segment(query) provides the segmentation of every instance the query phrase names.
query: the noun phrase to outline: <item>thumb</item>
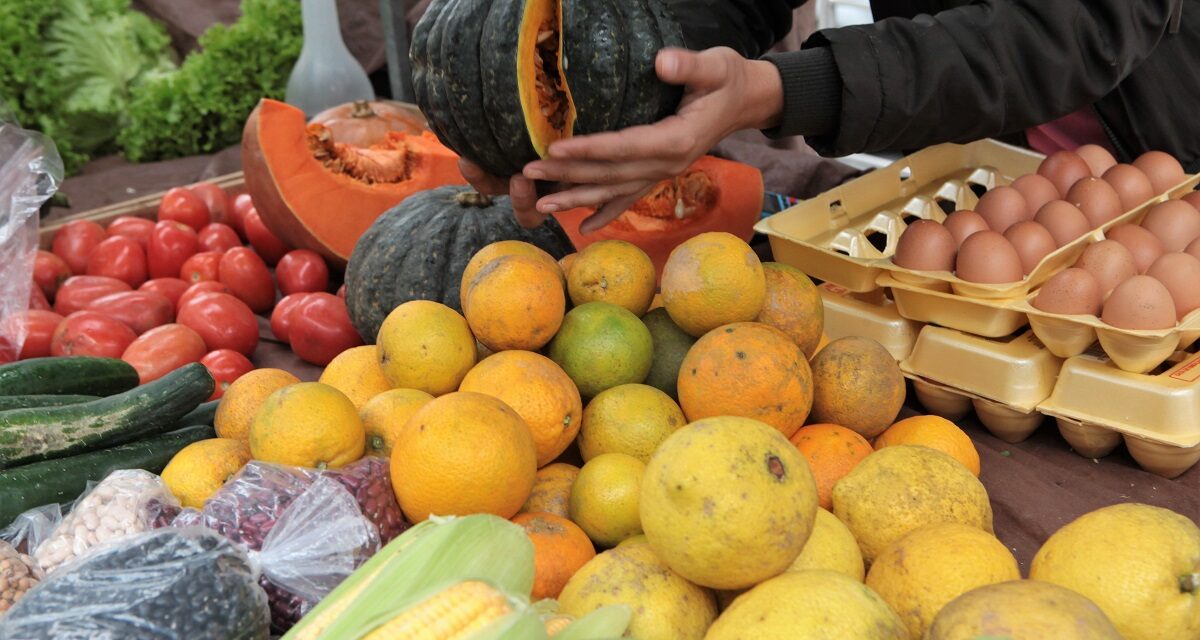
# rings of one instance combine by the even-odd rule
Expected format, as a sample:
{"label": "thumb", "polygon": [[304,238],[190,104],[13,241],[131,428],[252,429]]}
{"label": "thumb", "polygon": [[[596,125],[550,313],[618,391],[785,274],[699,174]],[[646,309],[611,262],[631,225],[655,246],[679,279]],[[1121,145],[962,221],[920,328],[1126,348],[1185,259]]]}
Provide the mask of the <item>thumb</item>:
{"label": "thumb", "polygon": [[703,89],[716,89],[724,84],[728,77],[728,61],[717,48],[698,52],[675,48],[665,48],[658,53],[656,59],[656,70],[659,77],[665,83]]}

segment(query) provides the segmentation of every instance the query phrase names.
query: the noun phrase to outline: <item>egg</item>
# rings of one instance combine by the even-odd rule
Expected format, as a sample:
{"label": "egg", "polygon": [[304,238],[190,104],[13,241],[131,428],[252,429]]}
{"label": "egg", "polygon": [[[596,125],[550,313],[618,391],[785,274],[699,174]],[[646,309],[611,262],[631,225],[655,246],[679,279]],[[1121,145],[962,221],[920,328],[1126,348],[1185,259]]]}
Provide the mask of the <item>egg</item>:
{"label": "egg", "polygon": [[1049,279],[1041,288],[1031,303],[1034,307],[1046,312],[1073,315],[1100,315],[1103,298],[1099,282],[1090,272],[1079,268],[1068,268]]}
{"label": "egg", "polygon": [[1035,173],[1021,176],[1011,183],[1011,187],[1021,193],[1027,203],[1028,211],[1033,212],[1037,211],[1048,202],[1055,200],[1061,197],[1054,185],[1045,177]]}
{"label": "egg", "polygon": [[1004,283],[1020,281],[1023,277],[1020,256],[1010,242],[1002,235],[994,231],[978,231],[967,238],[960,246],[956,261],[956,276],[963,280],[980,283]]}
{"label": "egg", "polygon": [[1091,176],[1091,170],[1085,161],[1076,154],[1069,151],[1061,150],[1051,154],[1044,159],[1037,169],[1037,173],[1045,177],[1051,181],[1060,194],[1066,194],[1074,183],[1085,177]]}
{"label": "egg", "polygon": [[1098,177],[1102,176],[1106,171],[1117,163],[1116,160],[1108,150],[1096,144],[1086,144],[1075,149],[1075,153],[1087,164],[1093,176]]}
{"label": "egg", "polygon": [[1181,197],[1180,199],[1185,202],[1200,210],[1200,191],[1192,191]]}
{"label": "egg", "polygon": [[942,225],[950,231],[955,240],[956,246],[961,247],[962,242],[973,233],[989,230],[987,223],[977,212],[966,210],[959,210],[948,215]]}
{"label": "egg", "polygon": [[1166,251],[1163,243],[1152,233],[1140,226],[1129,224],[1122,224],[1109,229],[1105,234],[1106,238],[1118,242],[1127,248],[1133,257],[1138,274],[1145,272]]}
{"label": "egg", "polygon": [[1159,151],[1148,151],[1134,160],[1133,165],[1144,173],[1149,179],[1156,193],[1162,193],[1177,185],[1185,179],[1185,173],[1180,163],[1172,155]]}
{"label": "egg", "polygon": [[1195,257],[1200,258],[1200,238],[1193,241],[1185,248],[1185,252]]}
{"label": "egg", "polygon": [[1140,224],[1161,240],[1167,252],[1176,252],[1184,250],[1193,240],[1200,236],[1200,211],[1182,200],[1167,200],[1151,207]]}
{"label": "egg", "polygon": [[1100,282],[1102,294],[1107,295],[1121,283],[1137,274],[1136,264],[1130,251],[1121,244],[1113,240],[1105,240],[1088,245],[1074,266],[1087,270]]}
{"label": "egg", "polygon": [[1165,285],[1150,276],[1138,275],[1127,280],[1117,287],[1105,301],[1101,318],[1103,322],[1115,327],[1134,330],[1149,330],[1170,328],[1176,325],[1175,305]]}
{"label": "egg", "polygon": [[1079,208],[1063,200],[1053,200],[1037,211],[1034,220],[1046,228],[1054,240],[1057,246],[1063,246],[1081,237],[1091,231],[1091,227],[1087,219]]}
{"label": "egg", "polygon": [[1111,185],[1100,178],[1090,176],[1076,182],[1067,193],[1065,200],[1077,206],[1087,219],[1091,227],[1097,228],[1119,216],[1123,211],[1119,197]]}
{"label": "egg", "polygon": [[1049,254],[1055,250],[1057,246],[1050,232],[1042,225],[1034,221],[1022,221],[1011,226],[1003,235],[1012,244],[1020,259],[1023,272],[1026,276]]}
{"label": "egg", "polygon": [[1165,253],[1147,270],[1146,274],[1162,283],[1166,288],[1174,302],[1176,318],[1180,320],[1186,315],[1200,306],[1200,259],[1186,253]]}
{"label": "egg", "polygon": [[915,270],[942,271],[953,271],[957,244],[951,232],[939,223],[928,220],[918,220],[907,227],[899,239],[892,261],[898,266]]}
{"label": "egg", "polygon": [[977,204],[975,210],[984,220],[992,230],[1002,234],[1010,226],[1018,222],[1031,219],[1032,215],[1024,198],[1018,190],[1008,186],[1000,186],[994,188],[983,195]]}
{"label": "egg", "polygon": [[1116,164],[1103,174],[1103,179],[1113,187],[1121,201],[1122,209],[1126,211],[1130,210],[1152,198],[1156,194],[1148,177],[1137,168],[1129,164]]}

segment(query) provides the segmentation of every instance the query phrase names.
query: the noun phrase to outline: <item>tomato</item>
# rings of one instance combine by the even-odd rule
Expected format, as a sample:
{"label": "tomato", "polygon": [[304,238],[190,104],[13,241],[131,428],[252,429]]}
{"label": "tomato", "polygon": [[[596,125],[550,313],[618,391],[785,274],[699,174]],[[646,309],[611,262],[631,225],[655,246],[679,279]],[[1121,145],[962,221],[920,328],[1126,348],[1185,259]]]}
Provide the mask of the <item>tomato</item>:
{"label": "tomato", "polygon": [[345,284],[342,284],[337,291],[336,295],[340,298],[345,299],[345,293],[346,289]]}
{"label": "tomato", "polygon": [[224,252],[212,251],[204,251],[193,255],[186,260],[181,268],[179,278],[190,284],[207,281],[219,281],[219,267]]}
{"label": "tomato", "polygon": [[324,366],[343,351],[364,344],[351,322],[344,300],[327,293],[311,293],[292,312],[290,326],[287,330],[292,349],[301,359],[313,364]]}
{"label": "tomato", "polygon": [[143,384],[156,380],[180,367],[193,362],[199,362],[206,352],[206,345],[200,335],[187,326],[172,323],[163,325],[146,332],[133,341],[123,352],[121,359],[133,366],[139,375],[139,383]]}
{"label": "tomato", "polygon": [[256,313],[260,314],[269,311],[275,302],[275,287],[270,271],[260,256],[248,247],[241,247],[225,252],[220,261],[220,281],[230,289],[234,295],[243,301]]}
{"label": "tomato", "polygon": [[167,191],[160,204],[157,216],[159,221],[174,221],[187,225],[197,232],[212,221],[209,209],[204,200],[193,192],[184,187],[176,187]]}
{"label": "tomato", "polygon": [[62,258],[51,252],[38,250],[36,254],[34,264],[33,279],[36,285],[48,300],[53,300],[60,285],[72,275],[70,268]]}
{"label": "tomato", "polygon": [[135,239],[122,236],[116,236],[107,239],[97,245],[89,257],[87,265],[87,275],[106,276],[122,280],[134,288],[138,287],[147,280],[147,262],[145,252]]}
{"label": "tomato", "polygon": [[31,283],[30,294],[28,305],[28,309],[39,310],[51,310],[52,308],[41,289],[35,283]]}
{"label": "tomato", "polygon": [[170,300],[161,294],[144,291],[131,291],[108,295],[92,301],[85,310],[99,312],[122,322],[131,328],[135,333],[140,335],[154,328],[174,321],[175,309]]}
{"label": "tomato", "polygon": [[297,293],[285,296],[277,303],[270,317],[270,327],[273,334],[280,342],[289,343],[289,330],[291,323],[291,316],[295,309],[309,294],[305,293]]}
{"label": "tomato", "polygon": [[232,199],[228,218],[227,222],[241,237],[245,238],[244,218],[248,212],[254,209],[254,205],[250,195],[246,193],[240,193]]}
{"label": "tomato", "polygon": [[137,337],[130,328],[118,320],[94,311],[78,311],[67,316],[57,327],[52,337],[51,356],[91,356],[119,358],[125,350]]}
{"label": "tomato", "polygon": [[83,274],[86,269],[88,257],[95,246],[104,240],[106,236],[104,229],[95,222],[79,220],[68,223],[57,231],[52,242],[52,252],[64,260],[70,269],[72,274]]}
{"label": "tomato", "polygon": [[228,348],[248,356],[252,354],[258,342],[258,324],[255,316],[248,306],[233,295],[222,293],[206,293],[197,296],[186,302],[179,311],[178,322],[190,327],[200,334],[210,350],[215,350]]}
{"label": "tomato", "polygon": [[244,232],[250,244],[269,266],[276,264],[288,250],[287,245],[270,231],[262,221],[256,210],[252,210],[243,218]]}
{"label": "tomato", "polygon": [[143,291],[157,293],[165,297],[171,301],[173,308],[177,308],[181,296],[187,291],[191,284],[179,278],[156,278],[148,281],[138,288],[138,291]]}
{"label": "tomato", "polygon": [[64,318],[60,315],[51,311],[33,309],[14,314],[5,320],[5,333],[15,338],[18,331],[24,332],[24,341],[17,359],[25,359],[51,356],[51,340],[56,329]]}
{"label": "tomato", "polygon": [[226,286],[218,281],[207,281],[191,285],[181,296],[176,303],[176,308],[177,312],[192,299],[202,294],[209,293],[223,293],[232,295],[232,291]]}
{"label": "tomato", "polygon": [[154,221],[144,218],[129,216],[121,216],[111,222],[107,228],[107,237],[122,236],[132,238],[138,242],[144,250],[147,248],[150,237],[155,225]]}
{"label": "tomato", "polygon": [[222,252],[242,246],[242,242],[232,227],[221,223],[212,223],[201,230],[198,236],[200,251],[217,251]]}
{"label": "tomato", "polygon": [[303,249],[297,249],[289,252],[282,257],[276,266],[275,272],[279,283],[279,288],[284,295],[300,292],[312,292],[325,291],[328,286],[329,270],[323,258],[314,251]]}
{"label": "tomato", "polygon": [[216,383],[213,394],[207,399],[210,401],[221,398],[228,387],[241,376],[255,369],[252,362],[242,354],[229,349],[220,349],[208,353],[199,361],[206,366]]}
{"label": "tomato", "polygon": [[126,282],[109,277],[84,275],[74,276],[66,280],[57,292],[54,309],[58,313],[65,316],[84,309],[89,303],[98,298],[114,293],[133,290]]}
{"label": "tomato", "polygon": [[219,223],[226,220],[229,209],[227,195],[222,188],[210,182],[200,182],[187,187],[190,191],[201,199],[205,204],[212,222]]}
{"label": "tomato", "polygon": [[161,221],[154,226],[147,249],[149,273],[150,278],[178,277],[185,261],[199,251],[197,235],[189,226],[177,222]]}

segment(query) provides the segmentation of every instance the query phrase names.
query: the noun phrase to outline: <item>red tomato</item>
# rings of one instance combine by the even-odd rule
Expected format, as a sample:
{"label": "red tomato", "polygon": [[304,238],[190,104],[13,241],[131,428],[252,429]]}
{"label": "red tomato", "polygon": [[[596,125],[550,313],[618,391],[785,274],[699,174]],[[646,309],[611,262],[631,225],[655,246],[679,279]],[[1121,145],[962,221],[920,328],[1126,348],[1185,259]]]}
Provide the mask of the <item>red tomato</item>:
{"label": "red tomato", "polygon": [[51,356],[51,340],[56,329],[64,318],[60,315],[49,310],[31,310],[19,312],[11,316],[6,320],[5,331],[8,335],[15,337],[18,331],[23,332],[25,337],[18,359],[25,359]]}
{"label": "red tomato", "polygon": [[149,273],[150,278],[178,277],[185,261],[199,251],[197,235],[189,226],[177,222],[161,221],[154,226],[147,249]]}
{"label": "red tomato", "polygon": [[198,231],[211,222],[211,216],[205,201],[187,188],[176,187],[167,191],[160,204],[157,216],[159,221],[175,221],[191,227],[194,231]]}
{"label": "red tomato", "polygon": [[197,237],[201,251],[217,251],[222,252],[242,246],[242,242],[233,228],[225,224],[219,223],[212,223],[201,230]]}
{"label": "red tomato", "polygon": [[65,261],[54,253],[42,250],[38,250],[35,257],[33,276],[34,282],[48,300],[52,300],[61,284],[72,275],[69,267]]}
{"label": "red tomato", "polygon": [[205,365],[216,382],[214,393],[207,399],[211,401],[221,398],[228,387],[241,376],[255,369],[252,362],[240,353],[229,349],[221,349],[210,352],[199,361]]}
{"label": "red tomato", "polygon": [[223,293],[232,295],[232,291],[226,286],[218,281],[207,281],[191,285],[181,296],[176,304],[177,313],[192,299],[202,294],[209,293]]}
{"label": "red tomato", "polygon": [[73,274],[81,274],[85,272],[88,258],[91,252],[106,236],[104,229],[95,222],[79,220],[68,223],[57,231],[52,242],[52,252],[64,260]]}
{"label": "red tomato", "polygon": [[36,283],[31,283],[30,296],[29,298],[28,309],[39,310],[51,310],[52,308],[49,302],[41,290]]}
{"label": "red tomato", "polygon": [[143,291],[157,293],[165,297],[172,302],[172,308],[177,308],[180,299],[184,293],[191,285],[187,282],[178,278],[156,278],[148,281],[138,288],[138,291]]}
{"label": "red tomato", "polygon": [[206,346],[201,336],[189,327],[179,324],[165,324],[143,334],[133,341],[123,352],[121,359],[133,366],[139,375],[139,383],[143,384],[156,380],[180,367],[193,362],[198,362],[205,354]]}
{"label": "red tomato", "polygon": [[265,226],[256,210],[251,209],[243,219],[244,232],[250,244],[269,266],[276,264],[288,250],[287,246]]}
{"label": "red tomato", "polygon": [[208,281],[219,281],[219,267],[223,253],[218,251],[204,251],[193,255],[186,260],[181,268],[179,278],[190,284]]}
{"label": "red tomato", "polygon": [[84,275],[68,278],[59,289],[56,296],[54,310],[61,315],[65,316],[82,310],[95,299],[114,293],[130,291],[133,289],[126,282],[109,277]]}
{"label": "red tomato", "polygon": [[0,333],[0,364],[4,364],[16,360],[19,354],[17,352],[11,341],[4,335]]}
{"label": "red tomato", "polygon": [[122,236],[116,236],[107,239],[97,245],[89,257],[87,267],[87,275],[104,276],[112,277],[125,282],[133,288],[138,287],[147,280],[147,262],[145,253],[136,240]]}
{"label": "red tomato", "polygon": [[200,198],[206,205],[212,222],[223,222],[227,219],[228,207],[227,193],[218,186],[210,182],[201,182],[190,186],[189,190]]}
{"label": "red tomato", "polygon": [[245,238],[244,219],[247,213],[254,209],[253,201],[248,193],[240,193],[232,199],[228,218],[227,222],[241,237]]}
{"label": "red tomato", "polygon": [[228,348],[248,356],[252,354],[258,342],[258,325],[256,317],[247,305],[232,295],[221,293],[207,293],[195,297],[184,304],[178,313],[178,322],[190,327],[200,334],[210,350],[215,350]]}
{"label": "red tomato", "polygon": [[104,314],[92,311],[78,311],[67,316],[57,327],[52,337],[51,356],[92,356],[118,358],[137,337],[131,329],[123,323]]}
{"label": "red tomato", "polygon": [[323,293],[312,293],[296,307],[291,316],[291,324],[287,331],[292,349],[301,359],[313,364],[324,366],[343,351],[364,344],[351,322],[344,301],[334,295]]}
{"label": "red tomato", "polygon": [[264,313],[270,310],[275,301],[275,286],[269,270],[264,262],[254,250],[244,247],[238,247],[227,252],[220,258],[220,281],[232,290],[233,294],[243,301],[256,313]]}
{"label": "red tomato", "polygon": [[345,299],[345,294],[346,288],[344,283],[343,285],[341,285],[337,291],[337,296],[340,298]]}
{"label": "red tomato", "polygon": [[121,216],[111,222],[107,228],[107,237],[124,236],[136,240],[144,250],[146,249],[152,232],[156,223],[149,219],[130,216]]}
{"label": "red tomato", "polygon": [[295,309],[309,294],[304,292],[285,296],[276,304],[270,318],[270,325],[272,333],[280,342],[289,343],[289,330],[291,323],[291,316]]}
{"label": "red tomato", "polygon": [[139,335],[160,326],[174,321],[175,309],[168,298],[160,294],[146,291],[130,291],[108,295],[92,301],[85,309],[105,314],[124,323]]}
{"label": "red tomato", "polygon": [[329,270],[323,258],[314,251],[303,249],[297,249],[289,252],[282,257],[276,266],[276,274],[281,292],[285,295],[300,292],[314,292],[325,291],[328,286]]}

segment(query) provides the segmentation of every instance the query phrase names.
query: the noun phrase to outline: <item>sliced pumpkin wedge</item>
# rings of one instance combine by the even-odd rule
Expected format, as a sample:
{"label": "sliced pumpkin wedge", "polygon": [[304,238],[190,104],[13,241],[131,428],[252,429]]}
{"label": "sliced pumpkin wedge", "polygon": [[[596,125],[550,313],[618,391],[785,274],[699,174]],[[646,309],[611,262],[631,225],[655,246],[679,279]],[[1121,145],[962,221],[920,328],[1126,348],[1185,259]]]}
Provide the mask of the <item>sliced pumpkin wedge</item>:
{"label": "sliced pumpkin wedge", "polygon": [[576,116],[576,110],[566,78],[563,61],[563,22],[561,0],[526,0],[520,27],[517,55],[517,77],[520,100],[529,137],[536,153],[541,157],[546,157],[550,143],[572,136]]}

